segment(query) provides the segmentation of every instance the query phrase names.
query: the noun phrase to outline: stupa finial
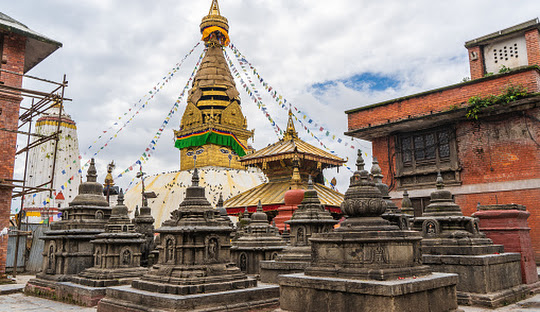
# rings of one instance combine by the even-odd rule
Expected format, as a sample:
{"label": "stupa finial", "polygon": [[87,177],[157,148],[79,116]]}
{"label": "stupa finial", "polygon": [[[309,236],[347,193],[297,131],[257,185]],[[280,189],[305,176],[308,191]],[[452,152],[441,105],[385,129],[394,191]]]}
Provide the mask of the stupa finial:
{"label": "stupa finial", "polygon": [[297,140],[298,138],[298,133],[295,129],[295,126],[294,126],[292,109],[290,108],[289,107],[287,127],[282,140],[285,141],[291,140],[296,138]]}
{"label": "stupa finial", "polygon": [[380,167],[376,157],[374,156],[373,158],[371,172],[373,179],[375,183],[382,183],[382,177],[383,179],[382,171],[381,167]]}
{"label": "stupa finial", "polygon": [[120,191],[118,195],[117,200],[118,205],[123,205],[124,203],[124,196],[123,189],[120,189]]}
{"label": "stupa finial", "polygon": [[192,177],[192,186],[199,186],[199,181],[200,181],[198,173],[198,169],[196,168],[195,167]]}
{"label": "stupa finial", "polygon": [[440,190],[440,189],[444,189],[444,181],[443,179],[440,171],[438,171],[436,183],[436,188]]}
{"label": "stupa finial", "polygon": [[263,212],[263,209],[261,200],[259,199],[257,206],[257,210],[255,210],[259,213]]}
{"label": "stupa finial", "polygon": [[356,162],[357,170],[360,171],[364,170],[365,163],[362,156],[362,151],[359,149],[357,153],[357,160]]}
{"label": "stupa finial", "polygon": [[217,0],[212,0],[212,3],[210,7],[209,14],[203,18],[200,27],[202,38],[208,46],[213,45],[223,46],[227,46],[230,42],[228,34],[229,29],[228,20],[220,14],[219,4]]}
{"label": "stupa finial", "polygon": [[95,162],[94,158],[91,158],[90,166],[89,167],[87,173],[87,182],[97,182],[97,171],[95,166]]}
{"label": "stupa finial", "polygon": [[309,175],[308,180],[308,190],[313,190],[314,188],[312,177],[313,176]]}

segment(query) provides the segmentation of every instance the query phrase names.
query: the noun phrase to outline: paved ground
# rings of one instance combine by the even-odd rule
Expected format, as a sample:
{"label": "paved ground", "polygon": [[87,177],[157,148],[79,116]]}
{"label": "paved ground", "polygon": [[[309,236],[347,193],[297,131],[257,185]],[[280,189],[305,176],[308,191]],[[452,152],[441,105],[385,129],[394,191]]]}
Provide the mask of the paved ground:
{"label": "paved ground", "polygon": [[[0,312],[25,312],[30,311],[35,312],[39,312],[43,311],[48,312],[67,312],[72,311],[85,312],[96,311],[96,309],[67,304],[54,301],[25,295],[19,292],[5,295],[0,295]],[[512,305],[492,310],[493,309],[488,309],[472,307],[460,306],[460,308],[465,312],[486,312],[490,311],[503,312],[540,312],[540,294]],[[35,276],[19,275],[16,280],[17,284],[22,286],[30,279]],[[6,288],[9,286],[4,285],[0,285],[0,293],[2,292],[2,288]]]}

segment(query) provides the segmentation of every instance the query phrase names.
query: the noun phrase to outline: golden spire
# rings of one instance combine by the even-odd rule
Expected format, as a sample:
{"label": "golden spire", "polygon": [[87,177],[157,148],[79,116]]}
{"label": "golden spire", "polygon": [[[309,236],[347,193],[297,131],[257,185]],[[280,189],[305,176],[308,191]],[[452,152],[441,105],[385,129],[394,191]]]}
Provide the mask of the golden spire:
{"label": "golden spire", "polygon": [[213,0],[210,8],[208,16],[209,15],[221,15],[220,13],[218,1],[217,0]]}
{"label": "golden spire", "polygon": [[200,26],[202,36],[202,40],[205,41],[206,45],[209,46],[217,45],[222,46],[227,46],[230,42],[228,34],[229,30],[228,20],[220,14],[219,6],[217,0],[213,0],[209,12],[209,14],[202,19]]}
{"label": "golden spire", "polygon": [[298,139],[298,134],[295,128],[293,121],[293,116],[292,111],[293,110],[289,109],[289,116],[287,124],[287,128],[284,135],[282,140],[285,141],[296,139]]}

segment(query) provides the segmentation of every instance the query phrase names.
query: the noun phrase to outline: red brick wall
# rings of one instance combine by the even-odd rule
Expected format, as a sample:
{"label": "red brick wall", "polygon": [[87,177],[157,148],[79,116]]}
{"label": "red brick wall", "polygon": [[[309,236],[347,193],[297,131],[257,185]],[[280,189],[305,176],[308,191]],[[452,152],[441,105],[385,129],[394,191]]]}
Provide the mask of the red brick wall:
{"label": "red brick wall", "polygon": [[493,94],[500,94],[505,87],[510,84],[520,84],[527,88],[529,92],[540,92],[540,70],[536,69],[529,70],[490,77],[454,87],[444,88],[439,91],[432,91],[425,94],[396,101],[348,114],[348,129],[352,130],[364,128],[371,126],[386,124],[389,120],[391,122],[406,119],[410,117],[416,117],[428,115],[432,113],[449,110],[454,105],[459,105],[466,102],[471,96],[483,96]]}
{"label": "red brick wall", "polygon": [[[456,129],[456,138],[458,146],[458,157],[462,168],[461,177],[465,184],[487,183],[495,182],[536,179],[540,178],[540,148],[530,137],[540,143],[540,122],[533,120],[535,118],[540,121],[540,107],[522,112],[500,115],[497,119],[460,122]],[[532,118],[527,117],[522,114],[530,115]]]}
{"label": "red brick wall", "polygon": [[538,29],[534,29],[525,33],[526,44],[527,48],[528,64],[531,65],[540,65],[540,34]]}
{"label": "red brick wall", "polygon": [[[476,46],[468,49],[470,70],[471,80],[477,79],[483,77],[485,72],[482,49],[478,46]],[[472,54],[475,53],[477,57],[474,61],[472,58]]]}
{"label": "red brick wall", "polygon": [[[6,64],[2,64],[2,69],[23,73],[26,42],[26,38],[13,34],[4,36],[3,56],[6,60]],[[4,131],[0,131],[0,179],[11,179],[13,175],[15,157],[16,141],[16,134]],[[0,128],[4,128],[16,130],[18,125],[19,107],[22,98],[15,96],[0,96],[0,107],[1,111],[0,118]],[[0,230],[9,226],[9,219],[11,204],[11,188],[0,187]],[[22,76],[10,74],[3,72],[0,79],[5,85],[18,87],[22,87]],[[0,274],[5,273],[6,256],[7,246],[7,238],[0,241]]]}
{"label": "red brick wall", "polygon": [[[540,179],[540,148],[533,140],[540,143],[540,122],[534,120],[540,120],[540,107],[522,112],[503,115],[489,119],[481,119],[477,122],[465,121],[458,123],[456,127],[456,138],[459,163],[462,168],[461,175],[462,185],[483,184],[487,186],[491,183],[511,183],[517,181]],[[481,193],[465,194],[455,194],[456,203],[460,205],[465,215],[469,216],[476,211],[476,207],[478,202],[484,205],[493,204],[506,204],[513,203],[525,205],[530,213],[529,224],[531,228],[531,238],[536,260],[540,263],[540,184],[534,189],[525,189],[514,191],[493,191]],[[385,176],[384,182],[390,186],[392,182],[392,176],[389,164],[391,163],[395,174],[395,137],[381,137],[373,140],[373,154],[377,158]],[[506,187],[520,187],[524,184],[515,185]],[[401,207],[401,200],[397,200],[397,205]]]}

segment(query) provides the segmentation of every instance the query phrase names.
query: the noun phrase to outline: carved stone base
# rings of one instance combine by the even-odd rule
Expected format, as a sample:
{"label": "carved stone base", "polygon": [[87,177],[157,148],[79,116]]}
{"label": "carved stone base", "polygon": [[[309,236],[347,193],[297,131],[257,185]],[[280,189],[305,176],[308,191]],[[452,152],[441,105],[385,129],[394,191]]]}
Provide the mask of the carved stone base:
{"label": "carved stone base", "polygon": [[106,287],[93,287],[85,286],[69,282],[57,282],[40,279],[32,279],[27,283],[24,291],[26,295],[31,295],[45,298],[89,307],[96,306],[101,299],[106,295]]}
{"label": "carved stone base", "polygon": [[344,279],[308,276],[301,274],[284,275],[280,277],[280,308],[285,311],[318,312],[330,311],[335,312],[349,311],[362,312],[372,311],[385,312],[411,311],[426,312],[439,312],[454,311],[458,308],[457,304],[455,287],[457,282],[457,274],[434,273],[423,277],[384,281]]}
{"label": "carved stone base", "polygon": [[87,286],[96,287],[105,287],[110,286],[131,284],[132,281],[146,273],[147,269],[140,267],[133,267],[133,268],[105,269],[90,268],[82,272],[77,276],[72,277],[71,280],[75,283]]}
{"label": "carved stone base", "polygon": [[260,264],[261,271],[260,272],[260,281],[264,283],[274,284],[278,284],[278,276],[286,274],[300,273],[304,272],[305,268],[310,264],[310,262],[286,261],[261,261]]}
{"label": "carved stone base", "polygon": [[261,308],[266,308],[277,307],[279,304],[279,287],[274,285],[263,285],[251,288],[204,294],[182,295],[177,295],[158,293],[141,290],[126,286],[109,287],[107,290],[107,296],[98,304],[98,312],[126,312],[173,311],[203,311],[207,312],[214,311],[252,311]]}

